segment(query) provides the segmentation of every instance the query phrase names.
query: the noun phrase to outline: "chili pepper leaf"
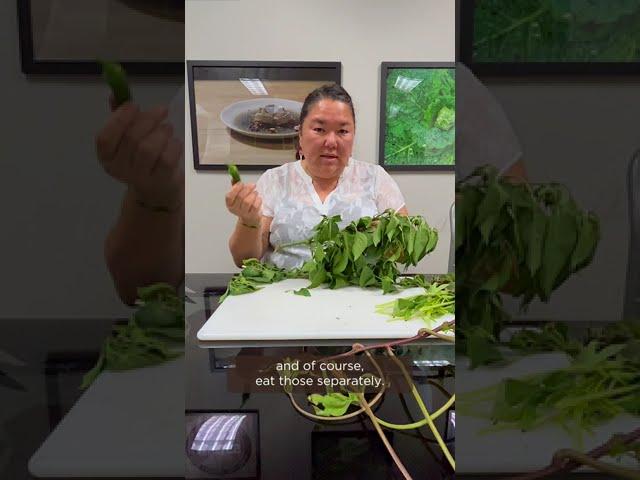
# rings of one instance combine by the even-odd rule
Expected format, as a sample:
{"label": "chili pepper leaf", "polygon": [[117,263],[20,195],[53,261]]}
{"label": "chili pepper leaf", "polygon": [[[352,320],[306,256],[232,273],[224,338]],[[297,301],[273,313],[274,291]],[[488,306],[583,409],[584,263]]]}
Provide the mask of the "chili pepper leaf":
{"label": "chili pepper leaf", "polygon": [[412,258],[412,254],[414,250],[415,243],[417,234],[416,230],[412,227],[409,231],[406,242],[406,249],[407,255],[411,258]]}
{"label": "chili pepper leaf", "polygon": [[351,284],[350,283],[345,277],[338,275],[336,275],[333,280],[334,284],[333,288],[337,288],[336,289],[345,287]]}
{"label": "chili pepper leaf", "polygon": [[512,272],[513,264],[513,260],[511,256],[505,255],[499,269],[495,274],[490,277],[482,287],[484,289],[491,291],[499,291],[509,280],[511,276]]}
{"label": "chili pepper leaf", "polygon": [[596,218],[591,214],[583,214],[580,218],[578,240],[575,249],[572,254],[571,259],[571,269],[575,271],[589,264],[594,255],[599,238],[599,224]]}
{"label": "chili pepper leaf", "polygon": [[554,213],[549,217],[547,229],[545,237],[542,262],[540,276],[540,285],[542,289],[543,299],[548,298],[551,292],[556,285],[560,274],[570,258],[577,240],[575,221],[572,215],[565,213]]}
{"label": "chili pepper leaf", "polygon": [[429,230],[428,228],[428,233],[429,239],[424,252],[421,258],[426,254],[431,253],[434,249],[437,244],[438,240],[438,231],[434,229]]}
{"label": "chili pepper leaf", "polygon": [[325,256],[325,252],[321,245],[319,245],[314,249],[313,259],[316,263],[320,263],[324,260]]}
{"label": "chili pepper leaf", "polygon": [[382,240],[387,223],[387,219],[385,218],[380,218],[378,222],[378,224],[373,234],[373,238],[372,241],[374,246],[378,246]]}
{"label": "chili pepper leaf", "polygon": [[532,276],[537,273],[542,264],[542,256],[544,244],[544,240],[546,236],[547,226],[548,223],[546,218],[543,213],[533,210],[531,213],[531,221],[528,227],[528,234],[526,238],[528,239],[527,265]]}
{"label": "chili pepper leaf", "polygon": [[420,258],[424,255],[425,251],[430,239],[428,230],[423,229],[419,229],[416,233],[414,246],[412,254],[412,259],[414,264],[417,264]]}
{"label": "chili pepper leaf", "polygon": [[381,281],[381,286],[384,294],[385,293],[390,293],[396,291],[396,288],[393,281],[390,277],[386,276],[384,277],[383,277]]}
{"label": "chili pepper leaf", "polygon": [[[484,229],[489,231],[485,235],[490,234],[491,229],[495,223],[505,202],[506,198],[504,190],[497,181],[493,181],[488,187],[485,195],[478,207],[478,212],[475,221],[476,226],[486,225]],[[488,219],[492,219],[491,222],[487,223]]]}
{"label": "chili pepper leaf", "polygon": [[165,301],[169,299],[177,298],[176,292],[174,288],[169,285],[165,283],[159,283],[143,287],[138,288],[137,292],[137,296],[140,300],[145,301],[157,300],[161,301]]}
{"label": "chili pepper leaf", "polygon": [[364,287],[372,285],[375,281],[375,276],[371,268],[367,265],[365,265],[361,272],[359,280],[359,286]]}
{"label": "chili pepper leaf", "polygon": [[356,232],[354,239],[353,248],[353,259],[356,260],[360,257],[368,245],[367,235],[361,232]]}
{"label": "chili pepper leaf", "polygon": [[316,415],[331,417],[336,417],[344,415],[348,409],[350,405],[359,405],[358,397],[354,393],[349,392],[348,396],[338,392],[323,395],[315,394],[309,395],[308,399],[313,405]]}
{"label": "chili pepper leaf", "polygon": [[342,273],[345,269],[348,263],[349,259],[349,253],[346,251],[341,251],[336,254],[336,257],[334,257],[333,266],[333,273],[336,274]]}
{"label": "chili pepper leaf", "polygon": [[394,235],[395,235],[399,222],[396,216],[394,215],[395,216],[391,216],[386,227],[385,232],[388,241],[389,239],[389,242]]}
{"label": "chili pepper leaf", "polygon": [[183,319],[181,313],[175,312],[159,301],[151,301],[141,306],[134,314],[134,320],[136,324],[142,327],[165,327],[177,325],[182,325]]}
{"label": "chili pepper leaf", "polygon": [[317,268],[311,275],[310,279],[311,283],[307,288],[314,288],[322,284],[326,280],[327,276],[327,274],[324,269],[320,268]]}

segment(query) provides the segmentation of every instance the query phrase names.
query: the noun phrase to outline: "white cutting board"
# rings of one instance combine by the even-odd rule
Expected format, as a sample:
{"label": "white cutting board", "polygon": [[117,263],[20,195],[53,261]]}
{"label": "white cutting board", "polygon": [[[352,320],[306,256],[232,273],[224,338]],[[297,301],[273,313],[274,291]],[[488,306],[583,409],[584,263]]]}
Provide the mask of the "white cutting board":
{"label": "white cutting board", "polygon": [[[311,297],[295,295],[292,291],[309,285],[309,281],[304,279],[290,279],[267,285],[261,290],[248,294],[228,297],[211,316],[197,334],[198,339],[204,341],[267,340],[382,339],[407,338],[416,335],[421,328],[428,327],[422,319],[390,321],[390,316],[375,313],[375,306],[399,298],[424,293],[424,288],[411,288],[392,294],[383,294],[382,289],[347,287],[333,290],[322,287],[310,289]],[[431,328],[454,318],[454,315],[446,315],[434,322]]]}
{"label": "white cutting board", "polygon": [[[464,415],[457,411],[456,446],[456,473],[506,473],[534,471],[545,467],[551,462],[554,452],[563,448],[574,448],[585,451],[591,450],[607,441],[614,433],[626,433],[640,426],[640,418],[627,415],[621,415],[595,429],[592,435],[584,434],[583,445],[581,449],[566,432],[556,425],[547,425],[528,432],[523,432],[513,429],[487,433],[481,431],[491,426],[490,420]],[[528,375],[550,372],[569,366],[570,360],[564,353],[543,353],[525,357],[505,367],[479,367],[470,371],[467,357],[458,361],[456,367],[456,393],[461,400],[465,394],[497,383],[506,378],[521,378]],[[626,457],[617,465],[632,467],[634,462]],[[610,458],[603,457],[603,460],[614,463]]]}
{"label": "white cutting board", "polygon": [[57,426],[29,461],[29,473],[38,478],[150,477],[155,478],[184,477],[184,388],[185,368],[184,357],[160,365],[121,372],[106,371],[100,374],[94,382]]}

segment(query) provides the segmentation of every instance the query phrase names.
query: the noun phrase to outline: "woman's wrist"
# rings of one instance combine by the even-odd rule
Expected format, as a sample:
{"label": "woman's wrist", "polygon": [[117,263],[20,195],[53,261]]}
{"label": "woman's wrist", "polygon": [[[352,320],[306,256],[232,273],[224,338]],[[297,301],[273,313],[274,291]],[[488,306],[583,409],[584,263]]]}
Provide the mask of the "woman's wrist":
{"label": "woman's wrist", "polygon": [[238,224],[243,227],[250,229],[258,229],[260,226],[260,221],[256,222],[255,220],[251,221],[252,220],[245,220],[239,217],[238,220]]}
{"label": "woman's wrist", "polygon": [[180,211],[183,205],[183,199],[177,195],[171,195],[164,198],[151,198],[142,194],[135,189],[132,189],[132,193],[136,204],[140,207],[151,212],[164,213],[174,213]]}

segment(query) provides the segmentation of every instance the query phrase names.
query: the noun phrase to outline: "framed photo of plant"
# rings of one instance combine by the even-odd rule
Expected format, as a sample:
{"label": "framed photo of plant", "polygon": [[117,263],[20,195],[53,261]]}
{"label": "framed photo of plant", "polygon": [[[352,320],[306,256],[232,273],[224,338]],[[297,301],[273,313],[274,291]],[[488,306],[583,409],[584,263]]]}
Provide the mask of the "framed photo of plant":
{"label": "framed photo of plant", "polygon": [[640,73],[640,0],[470,0],[461,2],[461,39],[461,60],[477,74],[496,75],[541,74],[567,74],[590,73],[597,74]]}
{"label": "framed photo of plant", "polygon": [[379,147],[379,164],[388,170],[453,170],[455,165],[455,63],[413,62],[382,62],[381,67],[381,93]]}
{"label": "framed photo of plant", "polygon": [[298,135],[297,127],[303,102],[307,95],[317,87],[330,83],[341,83],[341,62],[219,61],[204,61],[188,60],[187,65],[194,170],[226,169],[228,164],[232,163],[242,170],[263,170],[295,160],[295,141]]}

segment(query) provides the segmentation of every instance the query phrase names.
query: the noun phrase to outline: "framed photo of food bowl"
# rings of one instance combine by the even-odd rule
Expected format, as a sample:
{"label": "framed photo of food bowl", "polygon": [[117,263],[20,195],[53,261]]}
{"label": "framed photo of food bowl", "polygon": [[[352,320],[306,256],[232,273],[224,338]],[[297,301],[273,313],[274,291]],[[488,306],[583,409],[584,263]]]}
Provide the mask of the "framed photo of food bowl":
{"label": "framed photo of food bowl", "polygon": [[640,73],[640,44],[638,34],[640,22],[640,2],[634,1],[615,2],[604,0],[574,2],[547,0],[527,0],[515,2],[511,0],[473,0],[461,2],[461,33],[460,42],[461,60],[478,75],[511,76],[537,74],[611,74]]}
{"label": "framed photo of food bowl", "polygon": [[57,74],[61,75],[84,74],[99,74],[101,70],[98,59],[120,62],[129,75],[184,75],[184,0],[95,0],[90,2],[79,0],[17,0],[17,7],[22,71],[27,74]]}
{"label": "framed photo of food bowl", "polygon": [[326,84],[341,83],[341,62],[214,61],[189,61],[187,66],[192,143],[194,169],[199,170],[227,169],[226,164],[235,164],[240,170],[263,170],[285,164],[296,159],[296,143],[300,113],[304,99],[313,89]]}
{"label": "framed photo of food bowl", "polygon": [[455,163],[455,63],[435,62],[382,62],[381,67],[381,91],[379,145],[379,163],[387,170],[454,170]]}

